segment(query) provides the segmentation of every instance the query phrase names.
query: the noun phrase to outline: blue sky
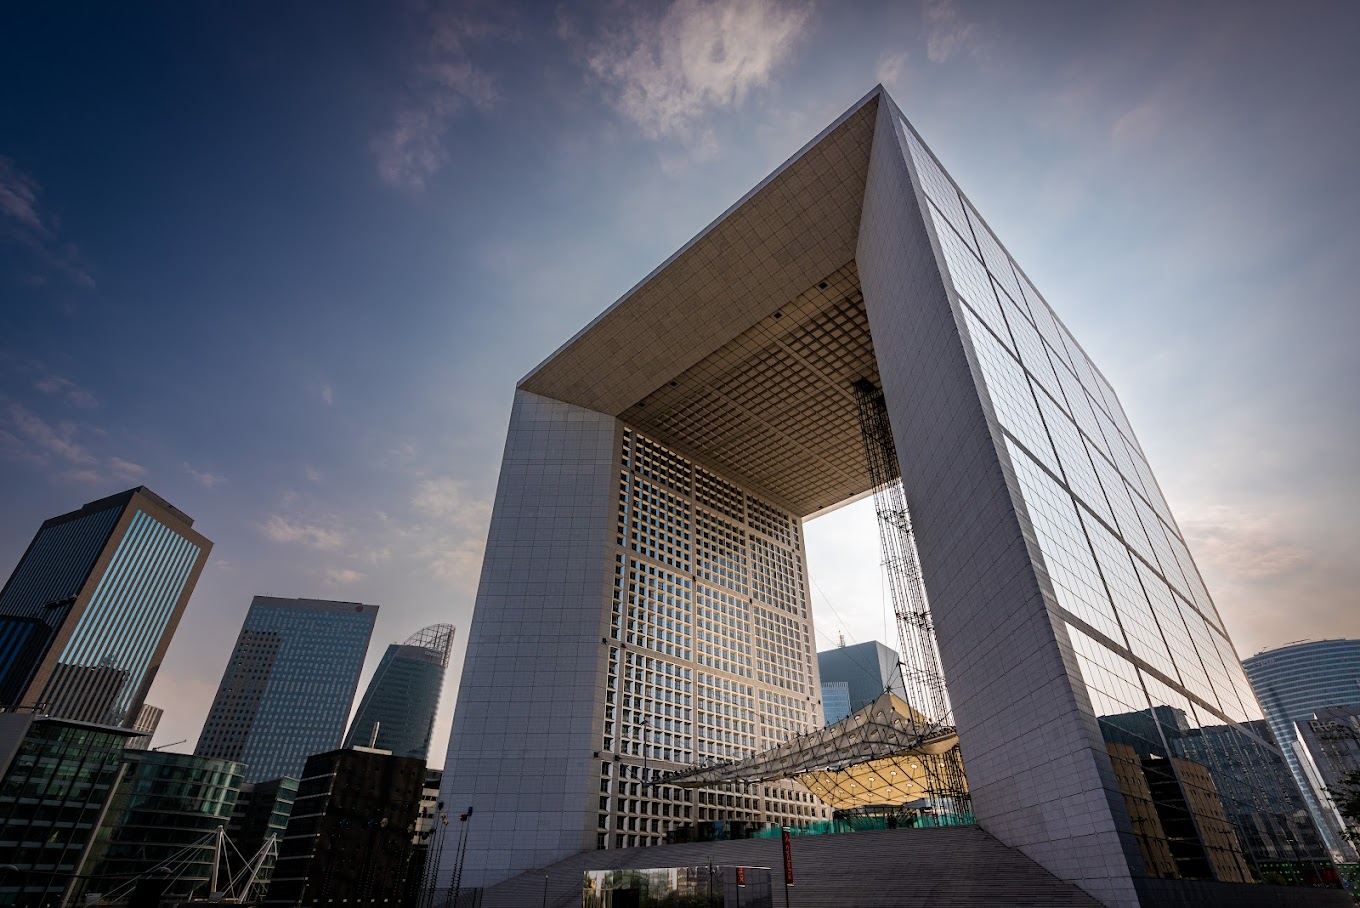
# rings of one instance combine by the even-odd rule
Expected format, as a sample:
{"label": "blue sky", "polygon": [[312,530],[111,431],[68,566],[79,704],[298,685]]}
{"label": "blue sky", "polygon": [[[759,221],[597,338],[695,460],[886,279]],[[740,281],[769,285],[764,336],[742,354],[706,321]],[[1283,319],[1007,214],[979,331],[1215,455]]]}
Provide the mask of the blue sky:
{"label": "blue sky", "polygon": [[[514,382],[878,82],[886,86],[1118,390],[1242,653],[1306,637],[1360,635],[1357,499],[1360,307],[1353,270],[1360,253],[1357,85],[1360,9],[1349,3],[864,3],[683,0],[670,4],[595,3],[7,5],[0,15],[0,562],[9,571],[41,519],[142,482],[191,514],[216,547],[150,699],[168,710],[157,743],[196,738],[251,594],[349,598],[382,605],[369,670],[386,644],[432,622],[453,620],[460,635],[437,737],[442,751]],[[820,643],[885,637],[874,528],[862,506],[825,516],[808,530]]]}

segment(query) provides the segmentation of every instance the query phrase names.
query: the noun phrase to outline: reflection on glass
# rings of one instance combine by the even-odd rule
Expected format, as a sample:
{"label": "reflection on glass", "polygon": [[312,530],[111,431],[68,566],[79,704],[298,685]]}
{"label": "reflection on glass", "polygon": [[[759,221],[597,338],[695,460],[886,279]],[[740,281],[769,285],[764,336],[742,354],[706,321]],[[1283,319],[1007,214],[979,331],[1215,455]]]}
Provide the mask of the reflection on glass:
{"label": "reflection on glass", "polygon": [[1264,722],[1228,723],[1157,677],[1069,623],[1067,628],[1146,869],[1151,877],[1306,885],[1334,881],[1334,868]]}
{"label": "reflection on glass", "polygon": [[635,869],[589,870],[584,872],[581,903],[584,908],[773,908],[770,868],[755,867],[709,865]]}

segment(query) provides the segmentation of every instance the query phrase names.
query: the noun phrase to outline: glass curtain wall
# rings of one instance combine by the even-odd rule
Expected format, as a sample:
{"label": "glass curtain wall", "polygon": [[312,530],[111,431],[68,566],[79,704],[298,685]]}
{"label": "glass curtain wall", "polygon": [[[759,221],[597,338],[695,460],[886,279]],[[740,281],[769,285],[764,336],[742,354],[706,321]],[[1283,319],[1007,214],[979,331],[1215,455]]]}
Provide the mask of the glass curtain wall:
{"label": "glass curtain wall", "polygon": [[1057,606],[1052,614],[1057,634],[1069,640],[1092,708],[1098,717],[1149,875],[1156,877],[1305,883],[1330,872],[1326,851],[1311,823],[1296,814],[1303,806],[1296,787],[1280,784],[1271,767],[1281,760],[1226,631],[1114,391],[908,124],[902,123],[905,146],[926,199],[925,213],[937,236],[974,368],[1014,471],[1014,488],[1028,518]]}

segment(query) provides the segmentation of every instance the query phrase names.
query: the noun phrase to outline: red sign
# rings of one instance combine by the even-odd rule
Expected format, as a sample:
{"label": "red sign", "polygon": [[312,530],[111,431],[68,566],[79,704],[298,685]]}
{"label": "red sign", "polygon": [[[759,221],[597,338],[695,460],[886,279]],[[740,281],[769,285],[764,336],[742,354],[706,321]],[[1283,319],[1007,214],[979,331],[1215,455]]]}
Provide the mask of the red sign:
{"label": "red sign", "polygon": [[786,885],[793,885],[794,882],[791,847],[791,838],[789,829],[785,826],[782,830],[783,855],[785,879]]}
{"label": "red sign", "polygon": [[746,884],[746,867],[736,867],[736,882],[739,887],[744,887]]}

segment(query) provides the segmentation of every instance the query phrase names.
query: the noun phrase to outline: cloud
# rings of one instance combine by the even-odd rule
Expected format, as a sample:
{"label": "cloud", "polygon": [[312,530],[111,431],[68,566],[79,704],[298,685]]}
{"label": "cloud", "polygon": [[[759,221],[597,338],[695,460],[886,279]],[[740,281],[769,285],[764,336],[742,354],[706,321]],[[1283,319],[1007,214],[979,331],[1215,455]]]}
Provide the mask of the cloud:
{"label": "cloud", "polygon": [[183,463],[183,468],[186,474],[205,487],[211,489],[227,482],[227,478],[223,475],[197,469],[187,463]]}
{"label": "cloud", "polygon": [[8,353],[0,353],[0,363],[17,373],[30,379],[35,390],[50,396],[59,396],[69,405],[77,408],[88,409],[97,407],[100,403],[93,393],[81,387],[71,379],[53,372],[44,364],[38,360],[15,356]]}
{"label": "cloud", "polygon": [[13,161],[6,157],[0,157],[0,215],[15,225],[37,236],[50,237],[50,230],[39,213],[38,200],[41,190],[35,179],[19,170]]}
{"label": "cloud", "polygon": [[352,584],[361,580],[365,579],[366,575],[361,572],[347,568],[330,567],[323,572],[323,581],[329,585],[338,586]]}
{"label": "cloud", "polygon": [[311,482],[321,482],[325,477],[319,469],[310,464],[304,466],[304,474],[306,479]]}
{"label": "cloud", "polygon": [[1155,137],[1162,126],[1163,112],[1157,101],[1149,100],[1124,113],[1113,124],[1110,131],[1111,140],[1114,145],[1125,147],[1143,142]]}
{"label": "cloud", "polygon": [[[585,43],[586,68],[605,85],[610,104],[637,124],[648,139],[679,138],[711,155],[714,139],[698,123],[709,110],[738,108],[752,90],[768,85],[776,67],[787,59],[803,34],[810,17],[810,5],[763,0],[676,0],[659,19],[639,13],[623,23],[606,26],[598,37]],[[559,34],[574,35],[572,28],[559,28]]]}
{"label": "cloud", "polygon": [[332,550],[340,548],[346,542],[346,534],[337,528],[316,523],[295,522],[278,515],[271,515],[261,528],[264,535],[272,541],[282,543],[297,543],[316,550]]}
{"label": "cloud", "polygon": [[922,0],[922,20],[926,38],[928,60],[933,63],[943,63],[961,55],[980,55],[986,51],[987,43],[977,22],[966,18],[960,11],[955,0]]}
{"label": "cloud", "polygon": [[131,481],[139,480],[146,475],[146,468],[138,464],[127,461],[114,456],[110,461],[110,470],[114,478]]}
{"label": "cloud", "polygon": [[28,253],[35,271],[25,276],[26,282],[34,286],[46,283],[47,274],[54,273],[79,286],[89,288],[94,287],[94,281],[80,261],[79,250],[75,245],[60,238],[57,219],[43,210],[41,203],[42,188],[36,179],[26,173],[9,157],[0,156],[0,240],[23,247]]}
{"label": "cloud", "polygon": [[409,72],[409,87],[392,117],[392,124],[370,142],[370,151],[375,157],[379,179],[391,186],[415,190],[422,189],[449,159],[444,141],[456,116],[469,108],[489,111],[501,98],[494,78],[473,62],[469,53],[473,46],[494,39],[514,40],[518,31],[504,19],[504,11],[471,12],[466,5],[441,7],[428,13],[420,20],[423,46]]}
{"label": "cloud", "polygon": [[908,63],[908,56],[906,52],[900,52],[880,57],[875,72],[877,82],[891,89],[895,88],[900,89],[903,85]]}
{"label": "cloud", "polygon": [[84,465],[92,464],[97,460],[86,448],[74,440],[78,428],[70,422],[50,424],[17,402],[10,402],[3,411],[3,418],[9,429],[7,435],[11,445],[16,444],[39,460],[55,457],[68,463]]}
{"label": "cloud", "polygon": [[1202,562],[1205,570],[1240,583],[1245,582],[1260,582],[1295,572],[1308,565],[1313,557],[1310,551],[1290,540],[1286,522],[1263,512],[1225,506],[1211,506],[1181,520],[1182,530],[1197,561]]}
{"label": "cloud", "polygon": [[322,401],[328,407],[334,405],[334,394],[332,386],[327,383],[321,385],[319,393]]}

